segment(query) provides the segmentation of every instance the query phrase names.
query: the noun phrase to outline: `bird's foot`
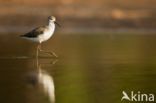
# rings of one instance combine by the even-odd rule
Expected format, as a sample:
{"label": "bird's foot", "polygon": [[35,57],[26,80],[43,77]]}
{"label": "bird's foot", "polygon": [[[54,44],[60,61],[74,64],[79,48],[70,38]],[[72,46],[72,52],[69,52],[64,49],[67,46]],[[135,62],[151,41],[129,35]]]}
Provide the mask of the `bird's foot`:
{"label": "bird's foot", "polygon": [[39,48],[39,51],[45,53],[46,53],[57,58],[59,57],[56,55],[57,54],[52,51],[45,51]]}
{"label": "bird's foot", "polygon": [[50,53],[49,51],[50,55],[51,55],[57,58],[59,57],[56,55],[57,54],[51,51]]}

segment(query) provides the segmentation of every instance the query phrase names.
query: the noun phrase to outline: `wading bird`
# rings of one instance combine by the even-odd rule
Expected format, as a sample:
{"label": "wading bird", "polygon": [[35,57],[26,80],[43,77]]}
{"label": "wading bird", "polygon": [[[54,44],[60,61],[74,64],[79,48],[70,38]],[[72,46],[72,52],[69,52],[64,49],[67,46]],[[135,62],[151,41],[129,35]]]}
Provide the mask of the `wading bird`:
{"label": "wading bird", "polygon": [[54,57],[58,57],[53,51],[49,52],[50,51],[45,51],[41,49],[41,43],[45,41],[46,41],[51,38],[54,33],[55,28],[55,24],[57,24],[60,28],[60,25],[56,22],[56,18],[53,16],[49,16],[48,19],[48,24],[45,26],[38,27],[27,33],[23,35],[20,36],[28,40],[30,40],[34,42],[37,42],[38,43],[37,50],[37,58],[38,56],[38,51],[48,53],[51,55],[56,56]]}

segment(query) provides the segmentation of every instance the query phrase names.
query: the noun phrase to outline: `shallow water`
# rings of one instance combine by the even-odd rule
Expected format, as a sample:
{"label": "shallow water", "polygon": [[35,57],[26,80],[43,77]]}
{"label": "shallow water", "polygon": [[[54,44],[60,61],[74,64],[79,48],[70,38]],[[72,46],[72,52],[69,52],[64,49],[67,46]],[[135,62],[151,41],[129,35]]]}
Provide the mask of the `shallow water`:
{"label": "shallow water", "polygon": [[106,34],[104,33],[99,35],[90,35],[92,34],[82,35],[72,34],[64,35],[60,34],[56,35],[51,39],[43,44],[42,47],[45,50],[54,51],[60,56],[57,59],[49,56],[48,54],[40,53],[38,61],[35,57],[36,53],[36,44],[30,42],[22,39],[18,37],[18,34],[2,34],[0,37],[0,103],[54,103],[52,102],[61,103],[121,103],[122,91],[126,91],[128,94],[132,91],[136,92],[140,91],[142,93],[156,93],[156,45],[155,47],[156,40],[156,36],[147,34],[142,35],[132,34]]}

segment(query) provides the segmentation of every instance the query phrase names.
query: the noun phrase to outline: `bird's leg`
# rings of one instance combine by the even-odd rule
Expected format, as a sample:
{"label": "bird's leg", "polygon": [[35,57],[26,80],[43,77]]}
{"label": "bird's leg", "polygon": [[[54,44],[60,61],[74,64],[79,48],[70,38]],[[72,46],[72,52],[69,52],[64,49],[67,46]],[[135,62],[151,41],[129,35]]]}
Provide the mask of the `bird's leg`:
{"label": "bird's leg", "polygon": [[39,52],[38,51],[40,47],[40,44],[37,45],[36,55],[36,59],[38,59]]}
{"label": "bird's leg", "polygon": [[41,44],[39,47],[39,51],[42,52],[47,53],[56,57],[59,57],[52,51],[46,51],[41,49]]}
{"label": "bird's leg", "polygon": [[38,61],[38,58],[39,52],[38,52],[40,44],[37,45],[36,54],[36,65],[38,69],[38,63],[39,65]]}
{"label": "bird's leg", "polygon": [[37,49],[37,58],[39,56],[39,52],[41,47],[41,44],[38,44]]}

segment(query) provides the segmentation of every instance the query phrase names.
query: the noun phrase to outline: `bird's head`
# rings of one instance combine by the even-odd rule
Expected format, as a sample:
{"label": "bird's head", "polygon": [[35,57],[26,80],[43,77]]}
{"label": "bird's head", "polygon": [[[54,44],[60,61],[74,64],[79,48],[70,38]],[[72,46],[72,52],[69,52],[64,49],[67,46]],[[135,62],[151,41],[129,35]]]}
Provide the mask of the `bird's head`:
{"label": "bird's head", "polygon": [[55,20],[57,19],[53,16],[49,16],[48,19],[53,22],[57,21]]}
{"label": "bird's head", "polygon": [[60,27],[61,27],[59,23],[56,22],[56,18],[54,16],[50,16],[48,17],[49,21],[49,22],[53,22],[54,23]]}

